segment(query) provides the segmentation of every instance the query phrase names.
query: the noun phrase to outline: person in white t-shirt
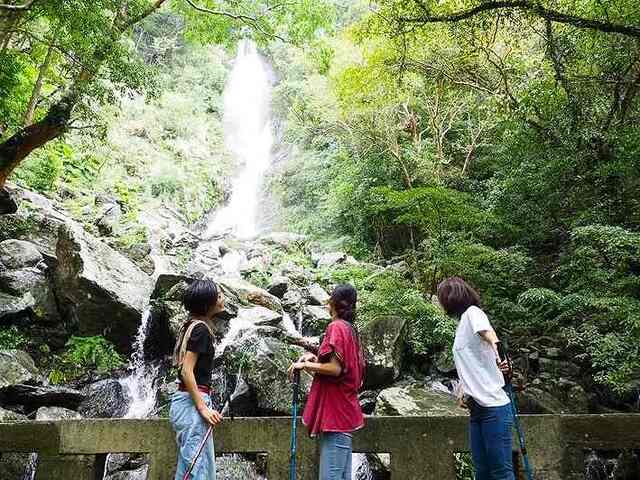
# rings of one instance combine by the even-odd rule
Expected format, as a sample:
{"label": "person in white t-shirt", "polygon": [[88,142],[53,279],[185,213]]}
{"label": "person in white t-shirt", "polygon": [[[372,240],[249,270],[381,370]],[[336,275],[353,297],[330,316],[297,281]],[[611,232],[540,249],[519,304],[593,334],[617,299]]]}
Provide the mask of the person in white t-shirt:
{"label": "person in white t-shirt", "polygon": [[459,397],[459,405],[470,410],[470,441],[473,461],[476,473],[475,480],[515,480],[512,456],[512,436],[513,416],[509,398],[504,389],[505,383],[503,375],[509,368],[506,362],[500,362],[497,348],[498,338],[487,316],[480,307],[480,299],[478,293],[460,277],[451,277],[439,284],[437,293],[440,303],[446,312],[459,320],[453,347],[453,355],[461,386]]}

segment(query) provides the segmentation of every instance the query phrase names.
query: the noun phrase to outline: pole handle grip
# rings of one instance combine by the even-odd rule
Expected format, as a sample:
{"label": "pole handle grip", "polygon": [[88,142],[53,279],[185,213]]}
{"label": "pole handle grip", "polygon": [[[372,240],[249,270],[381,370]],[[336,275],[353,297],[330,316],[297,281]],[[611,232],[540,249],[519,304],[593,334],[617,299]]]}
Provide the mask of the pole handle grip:
{"label": "pole handle grip", "polygon": [[496,342],[499,358],[501,362],[505,361],[507,358],[506,354],[506,350],[503,343],[500,341]]}

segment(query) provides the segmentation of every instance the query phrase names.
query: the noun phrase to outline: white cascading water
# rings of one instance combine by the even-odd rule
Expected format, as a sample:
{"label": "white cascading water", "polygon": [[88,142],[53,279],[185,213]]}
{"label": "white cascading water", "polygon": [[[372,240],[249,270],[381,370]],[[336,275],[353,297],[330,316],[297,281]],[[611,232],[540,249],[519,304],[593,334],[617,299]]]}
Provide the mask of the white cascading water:
{"label": "white cascading water", "polygon": [[121,380],[121,382],[129,399],[129,407],[123,418],[139,419],[148,417],[154,409],[156,401],[156,393],[155,384],[159,371],[158,367],[145,362],[144,346],[152,313],[147,308],[142,316],[140,325],[133,346],[133,354],[131,359],[132,373],[127,377]]}
{"label": "white cascading water", "polygon": [[[270,164],[273,135],[270,114],[271,86],[268,69],[258,53],[254,42],[244,40],[239,43],[236,59],[224,95],[224,129],[227,148],[234,154],[240,166],[240,173],[233,182],[231,197],[228,204],[214,216],[207,230],[207,236],[230,234],[241,239],[251,238],[257,234],[256,219],[261,183]],[[230,264],[229,271],[234,268]]]}

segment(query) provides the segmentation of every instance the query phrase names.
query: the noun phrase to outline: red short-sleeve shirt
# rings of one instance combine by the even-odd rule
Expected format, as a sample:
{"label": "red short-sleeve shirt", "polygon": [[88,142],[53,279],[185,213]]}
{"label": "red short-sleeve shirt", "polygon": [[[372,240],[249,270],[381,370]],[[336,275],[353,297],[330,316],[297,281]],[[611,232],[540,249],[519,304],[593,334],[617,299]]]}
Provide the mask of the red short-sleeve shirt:
{"label": "red short-sleeve shirt", "polygon": [[358,399],[358,392],[362,385],[365,365],[363,356],[352,326],[348,322],[341,320],[333,320],[328,327],[318,353],[319,361],[328,361],[332,353],[336,355],[342,365],[342,374],[338,377],[332,377],[324,375],[316,374],[314,378],[303,416],[303,421],[312,436],[322,432],[352,432],[364,427],[364,419]]}

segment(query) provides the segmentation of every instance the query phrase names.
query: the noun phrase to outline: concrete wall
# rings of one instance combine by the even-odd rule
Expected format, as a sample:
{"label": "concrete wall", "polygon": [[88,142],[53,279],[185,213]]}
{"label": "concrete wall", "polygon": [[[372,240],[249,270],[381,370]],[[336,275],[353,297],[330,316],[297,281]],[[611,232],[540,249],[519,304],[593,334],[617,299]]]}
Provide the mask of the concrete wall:
{"label": "concrete wall", "polygon": [[[40,459],[36,480],[93,480],[100,477],[105,453],[148,453],[150,460],[149,480],[172,480],[176,453],[173,433],[166,420],[78,420],[55,422],[0,423],[0,452],[39,452]],[[366,428],[354,436],[354,452],[391,453],[392,480],[455,480],[454,453],[468,450],[466,417],[373,417],[368,419]],[[609,450],[624,448],[640,448],[640,415],[612,415],[566,416],[532,415],[522,419],[527,438],[530,457],[536,471],[536,480],[575,480],[583,478],[584,450],[590,448]],[[217,453],[232,453],[251,452],[268,454],[268,480],[288,479],[290,418],[241,418],[223,423],[214,434]],[[317,443],[308,437],[300,424],[298,442],[298,479],[317,479]]]}

